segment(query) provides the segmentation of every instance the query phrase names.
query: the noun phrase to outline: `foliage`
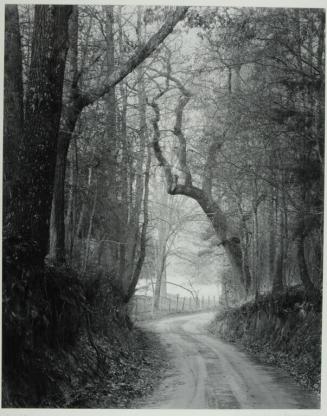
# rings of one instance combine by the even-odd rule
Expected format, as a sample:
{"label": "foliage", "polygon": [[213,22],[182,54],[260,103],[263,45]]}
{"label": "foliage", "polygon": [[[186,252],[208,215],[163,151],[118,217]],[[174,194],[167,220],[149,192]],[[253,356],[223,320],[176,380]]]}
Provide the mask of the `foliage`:
{"label": "foliage", "polygon": [[321,351],[321,322],[322,318],[321,301],[321,296],[314,298],[309,298],[301,287],[291,289],[282,295],[270,295],[262,296],[255,301],[249,302],[239,307],[230,308],[218,313],[210,325],[209,331],[229,341],[238,343],[264,362],[272,363],[285,369],[289,372],[302,384],[309,387],[318,392],[320,391]]}
{"label": "foliage", "polygon": [[[28,255],[28,247],[16,247],[14,259],[6,252],[4,266],[6,279],[3,286],[4,301],[3,306],[3,407],[89,407],[98,398],[105,396],[105,406],[124,406],[133,398],[149,390],[153,384],[153,377],[151,368],[159,365],[159,351],[152,350],[152,346],[158,348],[156,340],[150,341],[147,335],[133,329],[128,317],[126,306],[119,291],[111,282],[110,277],[95,273],[91,274],[86,278],[81,278],[74,270],[64,267],[56,268],[50,265],[44,269],[32,269],[29,261],[27,266],[22,260],[24,255]],[[118,401],[122,394],[126,399]]]}

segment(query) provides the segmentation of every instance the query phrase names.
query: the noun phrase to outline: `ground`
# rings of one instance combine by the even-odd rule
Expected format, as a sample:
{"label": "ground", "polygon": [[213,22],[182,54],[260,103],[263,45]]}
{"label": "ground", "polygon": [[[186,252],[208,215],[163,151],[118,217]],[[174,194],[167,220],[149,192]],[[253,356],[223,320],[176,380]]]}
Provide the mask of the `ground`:
{"label": "ground", "polygon": [[131,407],[142,408],[183,408],[196,409],[203,408],[244,409],[249,408],[282,409],[319,408],[319,397],[314,393],[308,391],[299,385],[284,371],[268,365],[261,365],[247,354],[234,345],[227,343],[208,334],[206,327],[213,318],[214,313],[202,313],[194,315],[172,317],[141,325],[148,331],[151,331],[160,337],[161,342],[167,350],[171,364],[166,370],[159,385],[148,395],[131,403]]}

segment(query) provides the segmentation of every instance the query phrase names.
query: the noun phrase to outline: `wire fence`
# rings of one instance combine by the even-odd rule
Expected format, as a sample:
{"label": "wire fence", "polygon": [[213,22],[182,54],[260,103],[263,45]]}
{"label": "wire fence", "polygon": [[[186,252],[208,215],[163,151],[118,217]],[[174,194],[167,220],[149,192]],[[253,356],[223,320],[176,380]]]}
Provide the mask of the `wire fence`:
{"label": "wire fence", "polygon": [[166,297],[160,297],[158,309],[154,307],[153,297],[144,295],[135,295],[129,305],[129,314],[132,320],[136,321],[139,320],[146,320],[171,314],[186,313],[201,311],[212,310],[216,308],[219,300],[214,296],[201,297],[197,298],[189,297],[184,297],[179,295]]}

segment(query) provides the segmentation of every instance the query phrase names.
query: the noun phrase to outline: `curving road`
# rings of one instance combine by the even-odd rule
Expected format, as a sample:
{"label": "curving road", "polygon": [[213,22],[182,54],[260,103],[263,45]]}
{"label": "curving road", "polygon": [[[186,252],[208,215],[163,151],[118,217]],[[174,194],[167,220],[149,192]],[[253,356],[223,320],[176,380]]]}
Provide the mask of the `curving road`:
{"label": "curving road", "polygon": [[145,324],[146,328],[159,334],[162,342],[167,349],[171,362],[161,383],[151,396],[138,402],[134,407],[143,408],[157,408],[161,409],[174,408],[196,409],[204,408],[239,409],[290,409],[319,408],[320,404],[316,396],[300,387],[283,371],[267,365],[258,364],[246,354],[233,345],[211,336],[206,331],[205,327],[213,317],[213,313],[201,313],[201,314],[173,317]]}

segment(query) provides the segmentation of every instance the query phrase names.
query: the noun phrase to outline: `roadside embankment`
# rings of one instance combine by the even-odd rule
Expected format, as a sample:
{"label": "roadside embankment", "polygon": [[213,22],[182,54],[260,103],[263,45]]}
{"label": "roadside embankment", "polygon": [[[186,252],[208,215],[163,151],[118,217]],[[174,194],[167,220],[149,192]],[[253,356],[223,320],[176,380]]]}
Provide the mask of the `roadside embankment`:
{"label": "roadside embankment", "polygon": [[297,288],[279,295],[267,295],[259,297],[256,301],[246,303],[239,307],[229,308],[217,313],[214,319],[209,326],[209,332],[230,342],[239,344],[261,361],[281,367],[288,371],[298,382],[316,392],[320,392],[321,342],[321,327],[322,323],[321,300],[320,295],[313,299],[308,298],[302,290]]}
{"label": "roadside embankment", "polygon": [[6,266],[6,275],[3,292],[3,328],[2,407],[67,408],[123,408],[128,406],[131,400],[150,391],[160,376],[164,361],[164,352],[155,336],[135,327],[129,319],[126,306],[120,293],[112,283],[109,276],[88,275],[82,276],[70,269],[62,267],[30,268],[8,262]]}

